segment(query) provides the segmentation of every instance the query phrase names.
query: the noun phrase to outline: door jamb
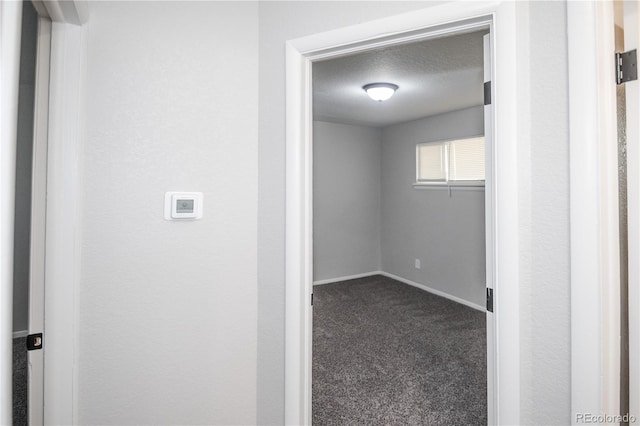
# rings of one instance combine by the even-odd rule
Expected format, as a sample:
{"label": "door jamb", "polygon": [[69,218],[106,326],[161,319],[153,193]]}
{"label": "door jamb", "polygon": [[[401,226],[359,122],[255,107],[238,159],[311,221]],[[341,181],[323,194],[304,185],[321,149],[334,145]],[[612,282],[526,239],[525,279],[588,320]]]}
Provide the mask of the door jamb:
{"label": "door jamb", "polygon": [[285,380],[285,424],[311,424],[311,315],[310,297],[312,289],[311,188],[311,60],[342,55],[370,48],[435,33],[454,27],[455,23],[485,17],[492,17],[494,33],[494,77],[499,75],[499,83],[492,84],[495,95],[494,138],[495,179],[494,184],[495,215],[501,219],[495,222],[495,302],[494,313],[496,380],[494,389],[495,423],[519,424],[520,403],[519,352],[519,296],[518,281],[518,182],[517,153],[515,120],[517,109],[516,94],[515,5],[510,2],[479,2],[472,4],[447,4],[286,42],[287,65],[286,200],[286,256],[285,279],[286,283]]}
{"label": "door jamb", "polygon": [[80,257],[80,156],[83,103],[85,43],[84,28],[74,24],[54,22],[52,26],[48,144],[45,286],[45,309],[44,352],[45,361],[44,378],[44,424],[77,424],[77,419],[77,346],[78,322],[77,283],[79,279]]}
{"label": "door jamb", "polygon": [[612,2],[567,2],[569,85],[571,273],[571,422],[575,425],[583,423],[579,416],[588,413],[618,414],[620,406],[619,378],[620,370],[619,352],[620,314],[620,274],[619,251],[617,130],[614,68],[612,64],[615,51],[613,9]]}

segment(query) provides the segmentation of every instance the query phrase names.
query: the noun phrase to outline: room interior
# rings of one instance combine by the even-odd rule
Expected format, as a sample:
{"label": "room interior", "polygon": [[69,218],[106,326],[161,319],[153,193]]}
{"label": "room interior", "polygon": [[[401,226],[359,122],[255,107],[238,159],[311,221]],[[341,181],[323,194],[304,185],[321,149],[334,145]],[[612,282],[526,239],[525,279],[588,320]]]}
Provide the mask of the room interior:
{"label": "room interior", "polygon": [[[314,252],[314,339],[313,418],[316,425],[347,419],[358,423],[400,421],[411,417],[417,422],[486,424],[485,244],[484,186],[416,185],[416,145],[420,143],[483,136],[483,56],[482,39],[487,30],[475,31],[414,43],[390,47],[313,64]],[[376,82],[389,82],[399,87],[390,99],[382,102],[369,99],[362,86]],[[458,370],[445,373],[447,365],[436,361],[441,358],[464,365]],[[429,354],[445,347],[452,357]],[[420,336],[403,342],[392,335]],[[367,343],[363,327],[375,336]],[[429,368],[435,373],[421,378]],[[458,417],[448,411],[456,407]]]}

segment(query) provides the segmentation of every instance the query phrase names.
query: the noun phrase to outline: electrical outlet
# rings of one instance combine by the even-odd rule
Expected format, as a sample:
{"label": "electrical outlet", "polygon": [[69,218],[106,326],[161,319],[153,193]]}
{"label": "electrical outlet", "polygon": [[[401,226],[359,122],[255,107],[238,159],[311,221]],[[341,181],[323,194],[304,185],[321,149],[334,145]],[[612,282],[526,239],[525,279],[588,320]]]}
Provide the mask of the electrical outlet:
{"label": "electrical outlet", "polygon": [[415,268],[417,269],[421,269],[421,260],[419,259],[415,259]]}

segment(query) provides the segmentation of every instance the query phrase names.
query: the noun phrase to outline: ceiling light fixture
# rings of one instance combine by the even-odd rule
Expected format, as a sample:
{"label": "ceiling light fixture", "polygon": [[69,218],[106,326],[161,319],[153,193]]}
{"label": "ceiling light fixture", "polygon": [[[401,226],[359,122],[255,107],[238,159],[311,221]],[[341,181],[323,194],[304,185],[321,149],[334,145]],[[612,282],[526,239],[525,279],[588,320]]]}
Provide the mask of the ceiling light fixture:
{"label": "ceiling light fixture", "polygon": [[380,102],[387,100],[392,97],[395,92],[398,88],[398,86],[394,84],[388,83],[371,83],[363,86],[363,88],[369,96],[373,100]]}

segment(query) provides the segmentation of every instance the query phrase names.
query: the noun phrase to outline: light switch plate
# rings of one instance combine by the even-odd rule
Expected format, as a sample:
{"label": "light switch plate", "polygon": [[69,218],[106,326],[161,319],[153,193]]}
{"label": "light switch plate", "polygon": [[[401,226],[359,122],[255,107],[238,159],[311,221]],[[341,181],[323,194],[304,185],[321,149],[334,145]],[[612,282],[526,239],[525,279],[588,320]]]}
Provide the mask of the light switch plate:
{"label": "light switch plate", "polygon": [[167,192],[165,195],[165,199],[164,218],[167,220],[196,220],[202,218],[203,214],[203,192]]}

